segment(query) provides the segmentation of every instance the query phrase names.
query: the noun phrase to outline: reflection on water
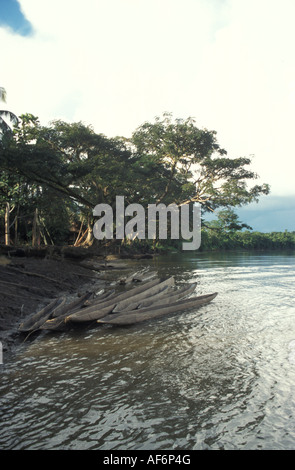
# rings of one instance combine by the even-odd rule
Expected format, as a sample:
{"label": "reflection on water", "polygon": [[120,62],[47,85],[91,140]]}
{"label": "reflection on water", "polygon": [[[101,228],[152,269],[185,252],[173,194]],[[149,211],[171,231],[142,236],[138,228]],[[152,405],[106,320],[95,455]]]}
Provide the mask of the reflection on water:
{"label": "reflection on water", "polygon": [[1,403],[0,418],[1,426],[0,449],[191,449],[293,449],[295,445],[295,361],[294,254],[254,255],[246,254],[192,254],[164,256],[153,261],[143,260],[142,266],[151,265],[161,276],[174,275],[178,285],[197,281],[197,292],[201,294],[218,291],[219,295],[212,303],[194,311],[185,312],[127,328],[91,327],[65,334],[46,334],[23,346],[1,368],[0,399]]}

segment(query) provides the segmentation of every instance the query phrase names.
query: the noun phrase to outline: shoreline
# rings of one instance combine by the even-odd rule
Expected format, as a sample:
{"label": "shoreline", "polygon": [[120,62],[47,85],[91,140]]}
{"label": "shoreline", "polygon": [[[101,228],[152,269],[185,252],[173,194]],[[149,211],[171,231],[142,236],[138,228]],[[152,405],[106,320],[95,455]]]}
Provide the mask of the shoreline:
{"label": "shoreline", "polygon": [[[129,260],[136,261],[161,255],[161,253],[154,254],[132,253],[119,255],[110,253],[103,257],[99,254],[89,253],[85,256],[81,256],[81,251],[77,250],[77,256],[69,257],[58,256],[52,257],[34,256],[35,254],[22,253],[14,256],[0,255],[0,338],[3,353],[8,353],[24,342],[25,336],[18,329],[19,325],[32,314],[38,311],[54,299],[64,296],[68,299],[80,296],[87,292],[99,291],[101,289],[108,289],[114,278],[119,278],[123,268],[127,268],[125,262]],[[220,252],[224,254],[238,251],[236,250],[206,250],[197,252],[201,255]],[[245,253],[254,252],[267,252],[273,253],[280,250],[238,250]],[[110,279],[109,273],[114,273]],[[293,250],[283,250],[288,252]]]}
{"label": "shoreline", "polygon": [[3,354],[8,354],[25,341],[25,336],[18,329],[20,324],[32,314],[37,312],[55,298],[64,296],[68,299],[76,297],[93,290],[97,291],[106,287],[107,279],[103,279],[108,271],[106,263],[102,264],[100,259],[92,261],[91,265],[87,265],[87,261],[78,261],[59,259],[52,259],[28,257],[17,257],[9,258],[1,256],[0,261],[0,340]]}

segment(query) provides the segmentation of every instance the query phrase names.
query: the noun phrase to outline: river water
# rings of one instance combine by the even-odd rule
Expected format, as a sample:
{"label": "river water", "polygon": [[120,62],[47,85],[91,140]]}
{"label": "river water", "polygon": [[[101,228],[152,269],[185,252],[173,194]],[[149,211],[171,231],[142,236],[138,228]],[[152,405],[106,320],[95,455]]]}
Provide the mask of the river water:
{"label": "river water", "polygon": [[97,326],[67,333],[46,334],[20,347],[0,365],[1,380],[0,389],[0,449],[127,450],[277,449],[295,449],[295,305],[294,301],[295,253],[254,254],[244,253],[194,254],[187,252],[142,261],[140,265],[128,262],[131,270],[149,266],[163,276],[174,275],[177,285],[197,282],[197,294],[203,294],[218,291],[218,295],[212,303],[197,310],[173,315],[130,327]]}

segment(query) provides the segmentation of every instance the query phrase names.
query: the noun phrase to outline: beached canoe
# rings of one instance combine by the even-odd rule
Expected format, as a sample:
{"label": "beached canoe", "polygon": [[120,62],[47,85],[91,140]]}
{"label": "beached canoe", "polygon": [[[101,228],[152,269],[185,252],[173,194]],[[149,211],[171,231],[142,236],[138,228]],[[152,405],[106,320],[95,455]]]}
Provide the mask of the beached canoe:
{"label": "beached canoe", "polygon": [[93,295],[92,293],[87,293],[82,296],[67,304],[62,306],[62,307],[55,310],[53,315],[52,313],[49,318],[45,319],[43,323],[39,326],[38,330],[65,330],[66,326],[65,320],[69,313],[70,312],[83,311],[83,306],[86,305],[89,300]]}
{"label": "beached canoe", "polygon": [[99,303],[68,315],[65,321],[76,322],[88,322],[98,320],[113,311],[120,301],[128,300],[125,306],[137,300],[141,300],[156,294],[175,282],[173,277],[163,281],[161,281],[159,279],[142,284],[139,288],[135,288],[121,294],[114,296],[106,302]]}
{"label": "beached canoe", "polygon": [[[48,321],[52,319],[57,321],[57,319],[64,318],[70,311],[72,312],[82,308],[83,306],[93,295],[91,292],[88,292],[83,295],[79,297],[71,302],[67,303],[65,297],[57,298],[53,300],[46,306],[39,311],[34,314],[24,322],[19,325],[19,332],[31,332],[39,330]],[[52,326],[54,323],[52,321]]]}
{"label": "beached canoe", "polygon": [[19,325],[19,332],[29,332],[39,328],[40,325],[53,315],[55,310],[59,308],[65,304],[65,298],[57,298],[52,301],[46,306],[39,311],[34,314],[24,322]]}
{"label": "beached canoe", "polygon": [[210,302],[217,296],[217,292],[212,294],[209,294],[181,300],[169,305],[165,304],[161,305],[151,308],[149,307],[128,312],[124,312],[116,314],[110,314],[96,322],[103,324],[118,325],[130,325],[139,323],[155,318],[174,313],[176,313],[197,308]]}
{"label": "beached canoe", "polygon": [[138,302],[144,299],[149,298],[152,296],[160,293],[161,294],[165,289],[169,287],[174,286],[175,282],[173,277],[171,277],[166,280],[149,289],[135,295],[131,293],[130,297],[117,303],[117,304],[113,310],[113,312],[119,312],[129,307],[127,306],[132,302]]}
{"label": "beached canoe", "polygon": [[103,306],[105,306],[109,305],[109,301],[112,300],[116,300],[117,304],[120,301],[127,299],[132,295],[135,295],[142,292],[147,290],[154,286],[159,284],[162,281],[158,278],[146,282],[140,283],[140,285],[126,290],[109,295],[106,298],[96,297],[89,302],[89,307],[98,305],[99,304],[101,308],[103,304],[107,304]]}
{"label": "beached canoe", "polygon": [[60,305],[59,307],[54,310],[51,316],[53,318],[55,318],[65,314],[69,312],[72,312],[80,309],[93,297],[93,293],[87,292],[69,303]]}
{"label": "beached canoe", "polygon": [[142,299],[137,299],[139,300],[135,301],[131,298],[130,298],[128,303],[127,304],[122,304],[121,308],[117,310],[117,307],[113,312],[113,313],[117,313],[125,311],[134,310],[138,308],[143,304],[147,303],[148,306],[152,303],[150,302],[155,302],[160,299],[165,298],[174,292],[174,286],[166,286],[165,288],[156,294],[147,297]]}
{"label": "beached canoe", "polygon": [[151,307],[159,305],[175,303],[177,301],[183,299],[194,292],[196,288],[197,283],[193,283],[188,286],[170,291],[168,293],[164,293],[164,295],[158,298],[155,296],[145,300],[139,304],[138,309],[141,309],[147,307]]}

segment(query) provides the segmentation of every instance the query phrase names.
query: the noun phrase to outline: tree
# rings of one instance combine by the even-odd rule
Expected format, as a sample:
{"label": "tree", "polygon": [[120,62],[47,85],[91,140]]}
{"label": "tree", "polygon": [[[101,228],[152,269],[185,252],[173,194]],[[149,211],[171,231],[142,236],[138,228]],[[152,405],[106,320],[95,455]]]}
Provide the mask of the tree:
{"label": "tree", "polygon": [[[32,239],[32,232],[37,235],[37,227],[45,242],[62,243],[67,240],[70,225],[74,224],[79,229],[79,240],[88,244],[92,243],[93,207],[102,202],[115,207],[116,195],[125,196],[126,204],[139,203],[145,207],[150,203],[181,204],[200,202],[206,211],[222,208],[228,209],[257,200],[260,194],[268,194],[268,185],[255,185],[249,188],[247,184],[257,177],[249,168],[250,158],[229,158],[225,150],[218,145],[216,132],[197,128],[193,119],[173,119],[169,113],[151,123],[145,123],[134,132],[131,139],[119,138],[108,138],[104,135],[95,133],[93,128],[82,123],[68,123],[58,120],[52,122],[47,126],[42,126],[38,118],[30,114],[21,115],[13,131],[4,132],[0,141],[0,166],[2,170],[0,181],[0,195],[2,211],[6,203],[10,203],[8,215],[26,217],[26,225],[22,224],[26,239]],[[241,225],[229,211],[227,226]]]}
{"label": "tree", "polygon": [[252,230],[252,229],[248,224],[242,223],[239,219],[238,215],[234,212],[232,208],[228,209],[220,210],[217,216],[217,220],[213,221],[209,224],[208,223],[209,227],[222,231],[226,232],[231,233],[245,229]]}
{"label": "tree", "polygon": [[[18,120],[16,116],[12,112],[5,110],[0,110],[0,140],[1,142],[4,135],[12,132],[12,127],[17,124]],[[8,199],[4,202],[5,206],[5,218],[4,222],[5,232],[5,244],[8,245],[10,244],[10,214],[13,209],[10,204]],[[8,176],[5,172],[1,172],[0,177],[0,187],[2,190],[7,180]],[[0,101],[6,102],[6,90],[2,87],[0,87]],[[0,201],[1,199],[1,193],[0,195]],[[2,142],[0,144],[2,146]],[[13,187],[12,190],[13,193]]]}
{"label": "tree", "polygon": [[[93,238],[92,232],[93,220],[92,209],[101,202],[106,202],[112,206],[115,202],[116,195],[132,195],[131,187],[133,179],[131,174],[133,159],[123,140],[119,138],[109,139],[105,135],[95,133],[92,128],[81,123],[75,123],[69,124],[62,121],[54,121],[48,126],[41,126],[37,117],[30,114],[21,115],[13,136],[6,139],[0,159],[0,164],[7,172],[13,172],[26,180],[28,184],[35,185],[40,188],[40,192],[38,205],[40,210],[46,207],[46,195],[51,194],[51,202],[58,199],[53,194],[58,195],[64,210],[71,205],[72,213],[84,220],[87,230],[86,242],[90,244]],[[58,220],[57,217],[50,217],[50,221]],[[54,232],[63,233],[60,228]],[[77,207],[75,212],[72,203]]]}
{"label": "tree", "polygon": [[172,114],[165,113],[162,118],[157,117],[154,123],[146,122],[135,131],[131,139],[131,144],[135,147],[135,152],[158,167],[157,174],[162,176],[161,180],[162,184],[156,186],[153,196],[157,202],[174,202],[181,204],[192,202],[201,203],[205,211],[213,210],[219,207],[240,206],[257,200],[260,195],[269,193],[269,188],[267,184],[253,186],[248,189],[247,182],[256,179],[258,175],[246,168],[251,164],[251,159],[243,157],[237,158],[229,158],[226,151],[217,143],[216,132],[197,128],[193,118],[172,120]]}
{"label": "tree", "polygon": [[[16,115],[13,113],[9,111],[5,110],[0,110],[0,140],[3,135],[3,134],[7,132],[11,132],[12,128],[12,126],[17,125],[18,120]],[[3,87],[0,87],[0,102],[6,102],[6,95],[7,97],[6,91]]]}

